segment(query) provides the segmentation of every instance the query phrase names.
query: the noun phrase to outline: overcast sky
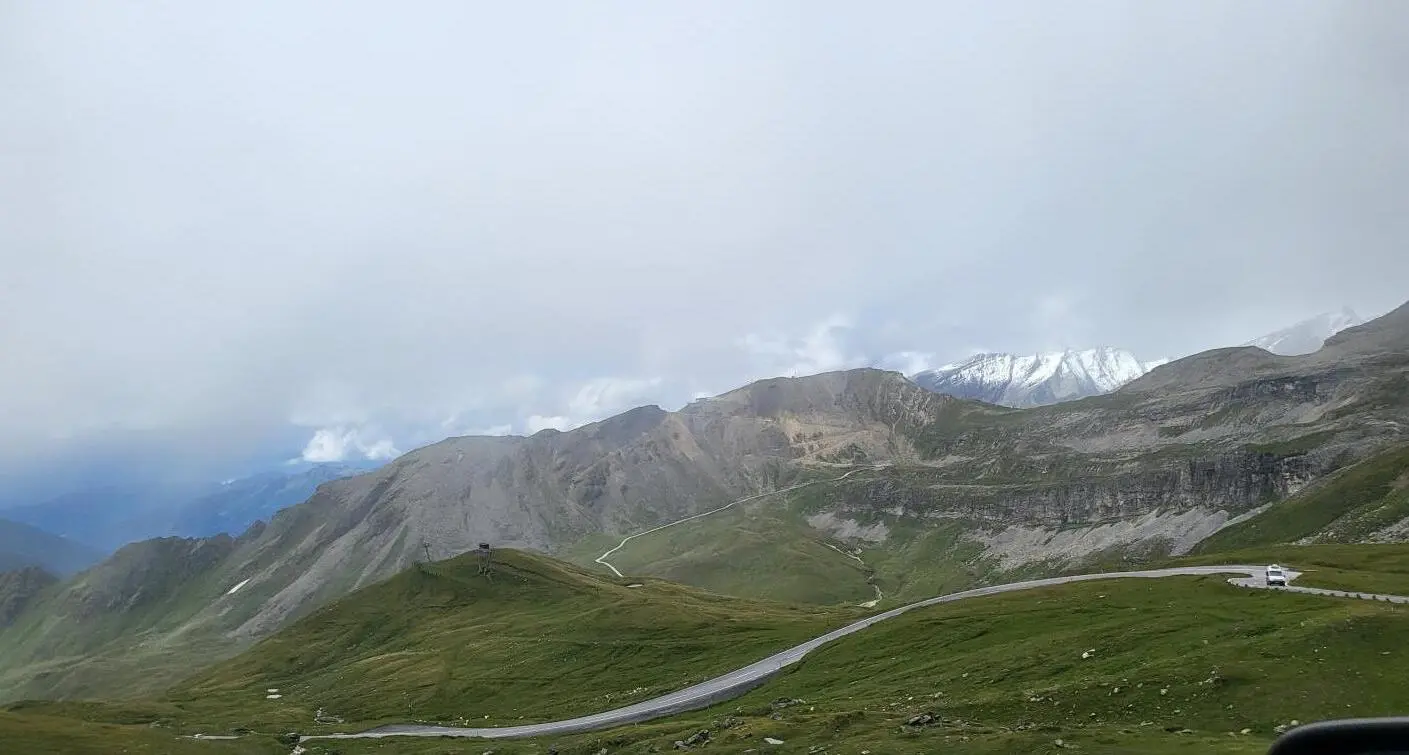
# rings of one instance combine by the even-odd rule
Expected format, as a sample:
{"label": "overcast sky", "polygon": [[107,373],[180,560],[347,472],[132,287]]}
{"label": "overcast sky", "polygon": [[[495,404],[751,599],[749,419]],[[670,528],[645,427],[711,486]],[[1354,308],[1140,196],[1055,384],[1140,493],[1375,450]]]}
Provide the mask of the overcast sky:
{"label": "overcast sky", "polygon": [[451,434],[563,427],[649,401],[669,407],[764,376],[874,363],[914,365],[900,351],[943,362],[977,351],[1116,345],[1147,359],[1236,343],[1342,304],[1372,315],[1409,297],[1409,4],[1388,2],[716,2],[92,3],[0,0],[0,465],[136,435],[235,454],[289,428],[311,458],[393,453]]}

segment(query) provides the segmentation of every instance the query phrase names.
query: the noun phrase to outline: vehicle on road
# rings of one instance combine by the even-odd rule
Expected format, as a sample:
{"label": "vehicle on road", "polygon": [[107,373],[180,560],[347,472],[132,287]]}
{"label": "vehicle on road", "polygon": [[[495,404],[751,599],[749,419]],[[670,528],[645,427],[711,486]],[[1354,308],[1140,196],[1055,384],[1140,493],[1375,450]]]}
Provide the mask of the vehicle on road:
{"label": "vehicle on road", "polygon": [[1273,564],[1267,567],[1265,577],[1267,585],[1272,586],[1287,586],[1287,581],[1284,570],[1279,565]]}

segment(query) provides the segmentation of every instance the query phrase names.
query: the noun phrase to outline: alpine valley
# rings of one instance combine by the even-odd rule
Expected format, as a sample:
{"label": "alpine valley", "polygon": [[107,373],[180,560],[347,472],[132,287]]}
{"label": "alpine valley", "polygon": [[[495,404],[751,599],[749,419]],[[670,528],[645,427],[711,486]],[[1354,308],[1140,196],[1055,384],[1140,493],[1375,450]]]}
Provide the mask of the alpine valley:
{"label": "alpine valley", "polygon": [[[1409,303],[1381,318],[1338,332],[1314,354],[1284,357],[1253,347],[1218,349],[1154,367],[1105,394],[1033,408],[1006,407],[934,392],[897,373],[867,368],[763,381],[670,412],[650,405],[568,432],[546,430],[529,437],[451,437],[363,474],[324,481],[309,498],[234,536],[146,539],[65,580],[36,565],[0,574],[0,735],[32,752],[308,752],[445,752],[438,740],[299,741],[299,732],[361,731],[385,723],[526,723],[595,712],[681,689],[880,610],[978,585],[1159,563],[1297,563],[1308,585],[1409,595]],[[1261,751],[1280,720],[1337,716],[1347,700],[1322,694],[1340,673],[1355,673],[1355,711],[1399,711],[1403,665],[1388,639],[1403,634],[1401,606],[1233,589],[1215,577],[1075,584],[916,612],[826,646],[808,663],[724,707],[607,732],[496,744],[495,752],[661,752],[673,747],[745,752],[769,741],[892,752],[1029,752],[1076,740],[1091,752]],[[1288,664],[1336,646],[1336,666]],[[1072,653],[1099,644],[1100,663],[1072,665]],[[479,541],[496,549],[488,574],[476,567]],[[217,499],[193,511],[249,511]],[[268,496],[285,493],[290,483],[269,479]],[[1273,707],[1261,689],[1285,690]],[[1257,654],[1271,642],[1286,656]]]}
{"label": "alpine valley", "polygon": [[[648,405],[569,432],[545,430],[530,437],[459,437],[413,451],[375,471],[322,483],[310,498],[233,537],[161,538],[129,544],[101,563],[64,582],[34,572],[0,582],[0,682],[5,698],[152,695],[206,664],[228,657],[343,595],[386,579],[427,558],[444,560],[483,543],[553,555],[596,573],[662,577],[717,593],[803,604],[885,605],[994,581],[1194,554],[1215,541],[1238,547],[1278,544],[1409,540],[1409,503],[1404,496],[1409,417],[1409,305],[1332,336],[1317,353],[1286,358],[1252,347],[1218,349],[1160,365],[1104,395],[1023,410],[938,394],[896,373],[867,369],[760,381],[672,412]],[[1354,485],[1355,495],[1319,495],[1332,484]]]}
{"label": "alpine valley", "polygon": [[[373,472],[322,483],[312,497],[233,537],[147,539],[128,547],[63,583],[35,572],[1,582],[0,689],[8,699],[155,693],[206,663],[231,656],[329,601],[394,575],[424,558],[447,559],[484,543],[551,554],[601,573],[654,576],[748,599],[875,606],[1003,579],[1184,555],[1218,539],[1245,547],[1270,542],[1402,541],[1409,538],[1409,505],[1401,494],[1409,413],[1409,305],[1331,337],[1315,355],[1279,356],[1257,348],[1221,348],[1159,366],[1102,396],[1031,408],[1003,407],[936,393],[901,375],[872,368],[766,380],[670,412],[650,405],[568,432],[546,430],[529,437],[457,437],[411,452]],[[1363,469],[1378,469],[1359,497],[1316,498],[1320,486]],[[1117,353],[1098,357],[1139,369]],[[679,522],[625,542],[623,537]]]}

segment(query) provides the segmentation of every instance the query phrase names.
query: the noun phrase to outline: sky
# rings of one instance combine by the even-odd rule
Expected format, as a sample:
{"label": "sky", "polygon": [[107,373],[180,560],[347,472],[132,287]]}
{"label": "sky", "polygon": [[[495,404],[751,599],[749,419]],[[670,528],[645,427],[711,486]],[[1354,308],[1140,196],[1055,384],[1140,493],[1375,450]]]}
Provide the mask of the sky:
{"label": "sky", "polygon": [[1153,360],[1241,342],[1341,305],[1377,315],[1409,297],[1409,4],[1308,2],[770,2],[656,3],[327,2],[127,3],[0,0],[0,468],[19,469],[98,448],[138,446],[171,459],[232,456],[283,443],[307,460],[390,456],[449,435],[563,429],[647,402],[670,408],[763,377],[875,364],[910,370],[984,352],[1112,345]]}

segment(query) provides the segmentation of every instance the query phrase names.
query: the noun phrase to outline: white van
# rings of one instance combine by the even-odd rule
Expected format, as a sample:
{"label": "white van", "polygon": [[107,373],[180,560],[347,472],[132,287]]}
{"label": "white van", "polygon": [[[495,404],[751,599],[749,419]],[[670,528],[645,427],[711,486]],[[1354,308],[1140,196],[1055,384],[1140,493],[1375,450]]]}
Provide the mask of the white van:
{"label": "white van", "polygon": [[1277,585],[1285,587],[1287,583],[1285,572],[1279,565],[1273,564],[1266,567],[1266,585],[1271,586]]}

